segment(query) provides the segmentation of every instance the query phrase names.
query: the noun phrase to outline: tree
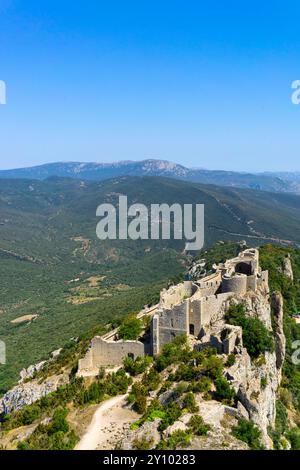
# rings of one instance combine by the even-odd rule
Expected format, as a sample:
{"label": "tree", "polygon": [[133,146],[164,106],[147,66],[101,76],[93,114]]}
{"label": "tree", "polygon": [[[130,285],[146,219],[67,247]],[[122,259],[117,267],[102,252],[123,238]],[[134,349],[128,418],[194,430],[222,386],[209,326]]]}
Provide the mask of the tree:
{"label": "tree", "polygon": [[41,414],[41,410],[39,406],[37,405],[32,405],[27,407],[26,407],[21,414],[21,421],[23,425],[28,425],[32,424],[35,420],[39,418]]}
{"label": "tree", "polygon": [[180,362],[182,360],[186,360],[191,354],[190,350],[187,344],[187,335],[177,335],[173,340],[173,341],[164,345],[161,354],[156,358],[155,365],[156,371],[160,372],[170,365]]}
{"label": "tree", "polygon": [[215,355],[213,355],[204,359],[203,362],[202,366],[203,370],[210,378],[214,379],[220,376],[222,373],[224,367],[222,359],[221,359]]}
{"label": "tree", "polygon": [[141,357],[140,356],[135,359],[128,357],[124,359],[124,367],[126,371],[127,372],[134,376],[144,373],[149,366],[152,362],[153,359],[149,356]]}
{"label": "tree", "polygon": [[225,317],[226,321],[230,324],[243,327],[243,342],[251,358],[254,359],[267,351],[274,351],[274,340],[272,334],[258,318],[246,316],[245,307],[241,304],[237,305],[232,305],[228,310]]}
{"label": "tree", "polygon": [[63,434],[67,433],[69,430],[69,425],[66,419],[66,418],[68,414],[68,410],[65,408],[59,408],[57,409],[56,409],[53,416],[53,420],[48,430],[48,435],[53,435],[60,432]]}
{"label": "tree", "polygon": [[137,340],[139,337],[142,331],[143,327],[141,320],[137,319],[134,315],[129,317],[125,318],[120,326],[119,331],[119,337],[124,340]]}

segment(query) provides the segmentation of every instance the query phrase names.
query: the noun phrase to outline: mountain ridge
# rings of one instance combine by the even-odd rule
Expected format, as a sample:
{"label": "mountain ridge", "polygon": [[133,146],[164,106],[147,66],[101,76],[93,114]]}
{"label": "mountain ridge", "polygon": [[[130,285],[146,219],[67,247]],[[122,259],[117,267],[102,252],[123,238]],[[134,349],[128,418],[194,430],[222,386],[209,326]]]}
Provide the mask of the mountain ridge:
{"label": "mountain ridge", "polygon": [[221,170],[210,170],[199,168],[188,168],[181,164],[174,163],[166,160],[152,159],[146,159],[140,161],[122,160],[110,163],[100,162],[57,162],[28,167],[9,170],[0,170],[0,179],[32,179],[43,180],[52,176],[63,177],[68,177],[96,181],[101,181],[122,176],[160,176],[178,179],[185,181],[222,186],[251,189],[256,189],[264,191],[300,194],[300,179],[298,173],[262,173],[240,172]]}

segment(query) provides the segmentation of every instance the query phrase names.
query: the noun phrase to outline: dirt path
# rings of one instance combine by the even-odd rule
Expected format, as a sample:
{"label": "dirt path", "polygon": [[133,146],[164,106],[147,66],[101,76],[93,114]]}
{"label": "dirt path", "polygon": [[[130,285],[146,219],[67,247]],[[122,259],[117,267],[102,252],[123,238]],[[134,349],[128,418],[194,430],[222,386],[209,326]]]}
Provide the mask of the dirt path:
{"label": "dirt path", "polygon": [[133,411],[127,408],[125,408],[127,395],[121,395],[108,400],[101,404],[96,411],[90,424],[86,432],[74,450],[113,450],[124,434],[124,430],[129,428],[131,422],[139,418],[139,415]]}

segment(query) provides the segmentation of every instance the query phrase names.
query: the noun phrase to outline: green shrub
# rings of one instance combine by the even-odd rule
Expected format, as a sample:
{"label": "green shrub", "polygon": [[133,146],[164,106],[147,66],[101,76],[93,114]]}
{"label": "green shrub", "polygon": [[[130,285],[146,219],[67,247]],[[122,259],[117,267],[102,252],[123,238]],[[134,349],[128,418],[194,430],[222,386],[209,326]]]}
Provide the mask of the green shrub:
{"label": "green shrub", "polygon": [[166,414],[163,410],[157,409],[159,410],[152,410],[147,419],[147,421],[154,421],[156,419],[164,419],[166,415]]}
{"label": "green shrub", "polygon": [[124,370],[134,376],[139,375],[145,372],[148,367],[149,367],[153,360],[151,356],[146,356],[144,357],[138,357],[135,359],[128,357],[124,359]]}
{"label": "green shrub", "polygon": [[207,424],[205,424],[203,418],[199,415],[195,415],[193,416],[192,416],[188,424],[188,426],[193,434],[198,436],[202,436],[207,435],[208,431],[210,430],[210,426]]}
{"label": "green shrub", "polygon": [[165,415],[161,422],[159,426],[159,431],[163,431],[173,424],[174,422],[178,420],[182,413],[180,406],[175,402],[171,402],[164,408],[165,414]]}
{"label": "green shrub", "polygon": [[153,444],[154,440],[150,438],[150,439],[145,438],[147,437],[142,437],[141,439],[137,439],[137,437],[133,442],[133,448],[136,450],[150,450]]}
{"label": "green shrub", "polygon": [[199,373],[199,372],[198,368],[192,365],[188,364],[180,364],[175,373],[174,379],[176,382],[185,381],[189,382],[196,378]]}
{"label": "green shrub", "polygon": [[119,333],[119,338],[125,340],[137,340],[141,334],[143,327],[142,321],[138,319],[134,316],[130,316],[126,318],[125,318],[121,324],[119,328],[118,335]]}
{"label": "green shrub", "polygon": [[70,450],[74,448],[78,440],[78,438],[73,430],[69,430],[69,425],[66,419],[68,412],[68,410],[64,408],[59,408],[54,411],[52,422],[48,425],[38,425],[32,434],[24,441],[18,443],[18,450]]}
{"label": "green shrub", "polygon": [[124,369],[120,369],[116,372],[108,375],[105,380],[106,392],[108,395],[115,396],[119,394],[124,394],[127,392],[128,388],[132,383],[132,378],[127,376],[127,375]]}
{"label": "green shrub", "polygon": [[96,381],[90,385],[86,391],[84,391],[83,397],[83,401],[85,404],[90,403],[96,403],[94,404],[100,403],[104,399],[106,391],[106,387],[104,383],[102,382]]}
{"label": "green shrub", "polygon": [[215,379],[221,375],[223,371],[224,367],[222,359],[221,359],[215,355],[213,355],[204,359],[202,365],[202,371],[210,377],[210,378]]}
{"label": "green shrub", "polygon": [[189,411],[191,413],[195,413],[199,411],[199,407],[196,403],[195,397],[193,393],[192,392],[188,392],[185,396],[182,401],[183,407]]}
{"label": "green shrub", "polygon": [[172,383],[170,380],[168,380],[164,382],[163,383],[158,393],[158,395],[161,395],[162,394],[171,388],[173,384]]}
{"label": "green shrub", "polygon": [[135,400],[134,403],[133,407],[136,412],[140,414],[144,414],[146,410],[147,404],[147,399],[146,397],[142,395],[138,395]]}
{"label": "green shrub", "polygon": [[39,405],[35,404],[24,408],[23,412],[21,413],[20,420],[23,425],[29,425],[31,424],[41,416],[41,409]]}
{"label": "green shrub", "polygon": [[229,354],[227,358],[226,365],[228,367],[230,367],[234,365],[236,360],[235,354]]}
{"label": "green shrub", "polygon": [[300,450],[300,430],[297,426],[286,433],[286,436],[289,441],[290,441],[292,451],[293,450]]}
{"label": "green shrub", "polygon": [[276,412],[275,429],[271,429],[269,430],[269,434],[273,441],[275,450],[276,449],[281,449],[281,437],[284,435],[288,428],[288,416],[287,411],[283,403],[279,400],[277,400],[276,403]]}
{"label": "green shrub", "polygon": [[266,387],[268,383],[268,381],[267,377],[262,377],[261,380],[261,388],[264,390]]}
{"label": "green shrub", "polygon": [[189,387],[187,383],[185,382],[181,382],[183,383],[179,383],[172,391],[172,398],[173,400],[177,400],[179,398],[185,393],[187,392]]}
{"label": "green shrub", "polygon": [[173,341],[164,345],[161,354],[156,358],[155,363],[155,367],[158,372],[160,372],[167,368],[170,365],[172,365],[187,359],[190,355],[190,350],[187,344],[187,339],[186,335],[178,335]]}
{"label": "green shrub", "polygon": [[209,377],[205,376],[203,376],[197,381],[193,381],[190,386],[190,390],[195,393],[206,393],[210,391],[212,386],[212,381]]}
{"label": "green shrub", "polygon": [[102,365],[99,369],[98,375],[97,378],[99,380],[103,380],[105,377],[105,369]]}
{"label": "green shrub", "polygon": [[237,426],[233,428],[232,433],[236,438],[248,444],[249,447],[254,450],[262,450],[263,448],[261,441],[261,433],[259,429],[254,424],[254,423],[245,419],[240,419]]}
{"label": "green shrub", "polygon": [[154,398],[150,403],[148,406],[146,411],[143,417],[144,421],[147,420],[151,421],[157,418],[157,417],[162,418],[165,414],[163,405],[160,402],[157,398]]}
{"label": "green shrub", "polygon": [[68,414],[68,410],[64,408],[59,408],[54,412],[53,419],[53,420],[48,429],[48,435],[51,435],[56,433],[61,432],[65,435],[69,430],[69,425],[67,421],[66,422],[66,418]]}
{"label": "green shrub", "polygon": [[128,396],[128,402],[133,404],[133,407],[136,412],[140,414],[144,414],[146,410],[147,406],[147,398],[148,392],[146,387],[140,382],[137,382],[133,384],[131,392]]}
{"label": "green shrub", "polygon": [[168,446],[170,450],[175,450],[178,448],[184,448],[189,446],[190,444],[191,438],[191,434],[185,431],[179,430],[177,430],[171,434],[168,440]]}
{"label": "green shrub", "polygon": [[227,311],[225,319],[230,324],[243,327],[243,343],[252,359],[258,358],[260,354],[264,354],[265,352],[274,350],[274,340],[272,334],[258,318],[255,318],[246,316],[245,307],[241,304],[232,306]]}
{"label": "green shrub", "polygon": [[178,431],[173,432],[167,440],[162,440],[157,447],[158,450],[175,450],[179,448],[185,448],[189,446],[191,441],[191,435],[189,432],[181,430],[176,430]]}
{"label": "green shrub", "polygon": [[215,382],[216,388],[216,395],[217,399],[221,400],[224,404],[231,405],[233,404],[236,394],[234,390],[230,385],[227,379],[226,378],[221,376],[217,378]]}
{"label": "green shrub", "polygon": [[147,387],[148,391],[153,391],[157,390],[161,382],[160,374],[152,367],[148,373],[143,376],[142,382],[145,387]]}

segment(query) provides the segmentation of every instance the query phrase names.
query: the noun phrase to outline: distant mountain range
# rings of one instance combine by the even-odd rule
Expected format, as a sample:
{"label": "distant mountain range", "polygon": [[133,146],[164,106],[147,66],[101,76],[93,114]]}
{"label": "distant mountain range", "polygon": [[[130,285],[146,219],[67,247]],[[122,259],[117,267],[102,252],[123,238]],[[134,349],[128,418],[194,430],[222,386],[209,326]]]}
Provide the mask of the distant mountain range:
{"label": "distant mountain range", "polygon": [[272,192],[292,193],[300,194],[300,173],[290,173],[286,172],[280,173],[248,173],[190,168],[169,161],[148,159],[141,161],[123,161],[112,163],[97,163],[61,162],[11,170],[4,170],[0,171],[0,178],[4,179],[34,179],[43,180],[53,176],[62,177],[69,177],[79,179],[100,181],[125,176],[159,176],[173,178],[191,182],[250,189],[254,189]]}

